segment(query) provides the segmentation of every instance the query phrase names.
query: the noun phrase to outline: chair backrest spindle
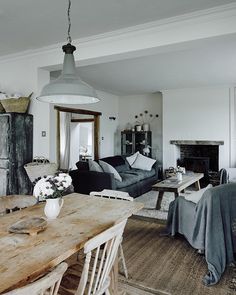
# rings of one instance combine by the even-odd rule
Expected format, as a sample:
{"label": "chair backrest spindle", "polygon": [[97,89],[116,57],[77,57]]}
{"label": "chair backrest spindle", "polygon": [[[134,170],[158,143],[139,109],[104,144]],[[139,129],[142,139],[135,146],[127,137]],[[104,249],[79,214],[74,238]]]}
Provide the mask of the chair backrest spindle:
{"label": "chair backrest spindle", "polygon": [[87,242],[84,247],[85,261],[80,281],[79,286],[75,294],[78,295],[83,295],[86,289],[86,295],[100,295],[104,293],[108,288],[110,283],[109,275],[117,254],[118,248],[121,241],[125,225],[127,221],[126,219],[120,223],[99,234]]}
{"label": "chair backrest spindle", "polygon": [[118,191],[105,189],[103,191],[99,192],[94,192],[96,191],[90,192],[90,196],[105,198],[112,199],[120,200],[133,201],[133,198],[129,196],[129,194],[125,192]]}
{"label": "chair backrest spindle", "polygon": [[62,277],[66,270],[68,266],[67,263],[63,262],[50,272],[50,273],[34,282],[28,285],[18,289],[4,293],[4,295],[24,295],[28,294],[33,295],[57,295]]}

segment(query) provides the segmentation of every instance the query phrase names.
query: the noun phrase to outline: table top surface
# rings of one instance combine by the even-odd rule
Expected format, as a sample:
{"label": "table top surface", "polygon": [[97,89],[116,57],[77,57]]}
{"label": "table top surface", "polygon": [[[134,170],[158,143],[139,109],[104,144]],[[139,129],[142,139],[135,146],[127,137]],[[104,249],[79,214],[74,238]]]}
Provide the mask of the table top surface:
{"label": "table top surface", "polygon": [[152,186],[152,188],[153,190],[162,191],[179,192],[184,189],[198,181],[205,176],[204,175],[203,173],[190,173],[188,174],[183,174],[183,179],[182,181],[178,181],[176,176],[173,176],[167,179],[157,183]]}
{"label": "table top surface", "polygon": [[1,251],[0,262],[0,293],[7,290],[16,288],[25,284],[34,278],[63,261],[82,248],[86,241],[112,226],[126,219],[143,207],[143,203],[98,198],[74,193],[64,197],[64,204],[60,213],[57,219],[49,221],[46,230],[33,237],[26,234],[21,234],[9,233],[8,229],[13,223],[26,218],[36,216],[41,217],[45,215],[43,211],[45,204],[43,203],[18,211],[11,213],[1,217],[0,230],[0,247]]}

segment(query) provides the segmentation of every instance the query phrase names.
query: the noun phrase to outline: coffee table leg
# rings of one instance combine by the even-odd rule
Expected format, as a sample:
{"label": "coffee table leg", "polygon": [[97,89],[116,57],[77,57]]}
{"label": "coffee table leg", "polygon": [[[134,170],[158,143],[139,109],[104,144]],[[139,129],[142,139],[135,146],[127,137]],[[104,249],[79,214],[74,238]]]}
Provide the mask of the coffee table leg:
{"label": "coffee table leg", "polygon": [[195,187],[198,189],[196,190],[200,190],[201,189],[199,179],[196,183],[195,181]]}
{"label": "coffee table leg", "polygon": [[159,190],[158,199],[156,205],[156,210],[160,210],[161,206],[161,203],[163,198],[164,192],[160,191]]}
{"label": "coffee table leg", "polygon": [[175,192],[175,197],[176,199],[179,195],[179,193],[177,192]]}

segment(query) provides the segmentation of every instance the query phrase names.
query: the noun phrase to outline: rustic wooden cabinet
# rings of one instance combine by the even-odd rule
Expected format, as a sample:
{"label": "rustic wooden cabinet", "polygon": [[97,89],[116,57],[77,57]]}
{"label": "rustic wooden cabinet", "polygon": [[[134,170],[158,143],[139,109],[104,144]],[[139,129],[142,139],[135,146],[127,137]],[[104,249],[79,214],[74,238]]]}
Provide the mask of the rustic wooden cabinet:
{"label": "rustic wooden cabinet", "polygon": [[17,194],[30,194],[32,185],[29,180],[24,168],[24,164],[32,161],[33,151],[33,116],[28,114],[10,113],[6,113],[4,114],[0,114],[0,196],[4,195]]}
{"label": "rustic wooden cabinet", "polygon": [[[122,131],[121,134],[121,154],[124,155],[130,155],[138,151],[142,154],[146,154],[144,152],[144,148],[149,146],[150,148],[152,145],[152,132],[150,131]],[[150,157],[152,156],[151,147],[148,156]]]}

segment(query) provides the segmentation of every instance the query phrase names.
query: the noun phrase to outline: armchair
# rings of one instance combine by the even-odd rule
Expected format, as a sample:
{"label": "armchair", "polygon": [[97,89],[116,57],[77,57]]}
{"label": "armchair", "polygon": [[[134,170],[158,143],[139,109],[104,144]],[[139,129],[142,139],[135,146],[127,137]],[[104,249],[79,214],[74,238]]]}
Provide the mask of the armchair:
{"label": "armchair", "polygon": [[218,282],[225,269],[226,265],[234,261],[234,253],[236,249],[236,234],[235,230],[236,224],[236,183],[230,183],[207,189],[197,204],[187,200],[181,196],[177,198],[170,204],[167,223],[167,233],[172,236],[178,233],[183,234],[192,247],[205,252],[205,257],[208,267],[208,272],[204,277],[202,282],[206,285],[212,285]]}

